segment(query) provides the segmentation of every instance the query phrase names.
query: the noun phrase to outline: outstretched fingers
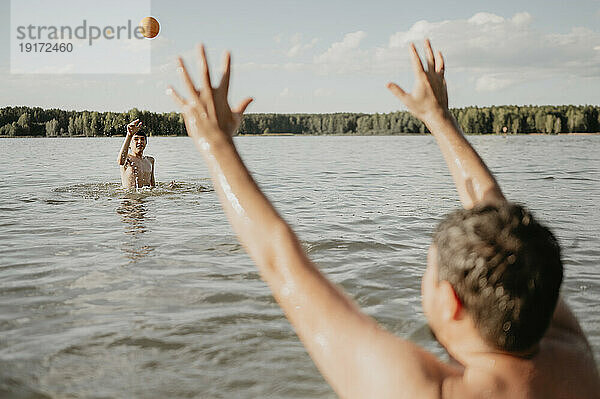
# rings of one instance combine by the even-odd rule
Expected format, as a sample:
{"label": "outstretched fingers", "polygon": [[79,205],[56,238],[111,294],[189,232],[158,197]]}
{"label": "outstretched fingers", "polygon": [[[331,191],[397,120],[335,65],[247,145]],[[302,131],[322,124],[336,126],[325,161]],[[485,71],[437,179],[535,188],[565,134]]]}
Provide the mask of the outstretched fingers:
{"label": "outstretched fingers", "polygon": [[166,89],[166,94],[171,96],[171,97],[179,106],[183,108],[186,104],[185,100],[180,96],[172,86],[168,86],[167,91]]}
{"label": "outstretched fingers", "polygon": [[200,62],[200,68],[202,79],[203,88],[211,99],[212,97],[212,87],[209,68],[206,54],[205,49],[203,44],[197,45],[198,58]]}
{"label": "outstretched fingers", "polygon": [[445,70],[445,62],[442,54],[439,50],[437,53],[437,55],[438,61],[436,65],[436,72],[442,75],[442,77],[443,77]]}
{"label": "outstretched fingers", "polygon": [[436,70],[434,53],[433,52],[430,41],[431,40],[427,39],[425,41],[425,50],[428,68],[427,72],[431,73]]}
{"label": "outstretched fingers", "polygon": [[422,63],[415,46],[412,42],[410,46],[411,48],[411,61],[415,75],[418,77],[422,77],[425,73]]}
{"label": "outstretched fingers", "polygon": [[391,82],[387,84],[387,87],[395,96],[403,101],[409,95],[403,89],[396,84]]}
{"label": "outstretched fingers", "polygon": [[253,100],[253,98],[246,98],[234,109],[231,111],[237,114],[243,114],[248,106]]}
{"label": "outstretched fingers", "polygon": [[185,86],[187,87],[193,99],[198,97],[198,93],[192,80],[188,73],[183,60],[180,56],[177,59],[179,67],[178,69]]}
{"label": "outstretched fingers", "polygon": [[223,74],[220,83],[219,87],[224,93],[225,97],[227,97],[229,86],[231,65],[231,56],[229,52],[226,52],[224,56],[224,65]]}
{"label": "outstretched fingers", "polygon": [[206,94],[204,98],[207,108],[212,114],[216,114],[216,110],[214,101],[213,92],[209,68],[206,54],[205,49],[203,44],[199,44],[197,47],[198,57],[201,64],[200,66],[203,85],[203,90],[205,94]]}
{"label": "outstretched fingers", "polygon": [[220,129],[226,134],[233,134],[239,126],[243,114],[253,99],[247,98],[240,102],[238,106],[232,109],[227,101],[227,93],[229,88],[231,69],[231,57],[228,51],[224,55],[223,75],[218,86],[212,87],[211,78],[205,49],[203,45],[198,45],[196,49],[198,54],[197,60],[201,75],[201,84],[196,87],[189,74],[181,57],[177,57],[181,77],[191,96],[182,96],[170,85],[165,92],[181,108],[188,133],[195,136],[207,134],[207,130]]}

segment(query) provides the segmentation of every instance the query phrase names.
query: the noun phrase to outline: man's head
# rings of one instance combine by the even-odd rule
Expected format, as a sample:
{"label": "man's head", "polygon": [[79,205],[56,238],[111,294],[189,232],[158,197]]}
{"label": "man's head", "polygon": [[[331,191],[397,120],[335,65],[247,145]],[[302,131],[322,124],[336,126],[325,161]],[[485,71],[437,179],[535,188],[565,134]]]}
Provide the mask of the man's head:
{"label": "man's head", "polygon": [[[478,333],[490,347],[508,352],[522,352],[528,350],[540,340],[550,323],[557,301],[563,273],[559,244],[551,232],[535,220],[531,213],[519,205],[504,203],[503,204],[456,211],[448,215],[438,226],[434,234],[432,248],[423,284],[424,306],[429,319],[431,314],[436,312],[435,306],[431,304],[431,298],[425,298],[432,290],[455,301],[456,305],[445,313],[457,311],[456,306],[469,315]],[[434,321],[431,326],[434,331],[441,323]]]}
{"label": "man's head", "polygon": [[141,156],[146,146],[147,142],[147,138],[146,133],[142,130],[138,130],[132,137],[132,139],[130,143],[130,148],[132,152],[133,153],[139,156]]}

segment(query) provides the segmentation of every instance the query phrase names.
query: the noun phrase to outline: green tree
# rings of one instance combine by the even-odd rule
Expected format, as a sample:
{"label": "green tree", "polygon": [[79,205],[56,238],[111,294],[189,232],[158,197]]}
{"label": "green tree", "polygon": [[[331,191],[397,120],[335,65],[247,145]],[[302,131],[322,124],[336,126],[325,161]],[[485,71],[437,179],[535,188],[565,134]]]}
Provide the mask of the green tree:
{"label": "green tree", "polygon": [[22,128],[27,130],[30,128],[31,122],[31,118],[29,113],[28,112],[24,112],[26,113],[21,114],[17,122],[18,126]]}
{"label": "green tree", "polygon": [[555,119],[553,133],[556,134],[561,133],[562,131],[562,123],[560,117],[556,117]]}
{"label": "green tree", "polygon": [[68,125],[68,133],[70,136],[74,135],[76,131],[75,126],[74,119],[71,115],[69,118]]}
{"label": "green tree", "polygon": [[58,134],[59,130],[58,126],[58,122],[55,118],[45,123],[46,135],[48,137],[56,137]]}

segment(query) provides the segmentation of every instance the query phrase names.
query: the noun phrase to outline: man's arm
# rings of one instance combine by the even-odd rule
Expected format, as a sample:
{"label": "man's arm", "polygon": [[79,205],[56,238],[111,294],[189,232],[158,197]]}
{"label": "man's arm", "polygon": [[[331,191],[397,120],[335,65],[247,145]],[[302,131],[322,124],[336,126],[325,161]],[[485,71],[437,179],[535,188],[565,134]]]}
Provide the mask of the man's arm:
{"label": "man's arm", "polygon": [[118,164],[121,166],[125,165],[128,153],[130,143],[134,134],[138,131],[142,124],[142,122],[138,118],[127,125],[127,132],[126,137],[124,141],[118,156]]}
{"label": "man's arm", "polygon": [[[411,57],[416,80],[415,88],[412,93],[407,93],[394,83],[389,83],[388,87],[407,107],[410,112],[426,124],[439,145],[453,178],[463,206],[468,209],[488,202],[506,201],[497,182],[483,161],[464,136],[456,121],[448,109],[448,100],[444,75],[445,69],[443,56],[439,51],[436,61],[429,39],[425,43],[427,66],[426,71],[413,44],[411,47]],[[552,328],[568,331],[586,339],[575,317],[561,296],[557,305],[551,324]]]}
{"label": "man's arm", "polygon": [[451,173],[461,201],[464,207],[469,209],[476,205],[484,203],[505,200],[500,188],[495,179],[485,164],[463,134],[455,119],[449,111],[446,84],[444,76],[445,68],[442,55],[439,51],[436,61],[429,40],[426,40],[425,45],[428,69],[425,70],[414,45],[411,43],[411,56],[416,82],[412,93],[407,93],[397,85],[393,83],[388,83],[388,88],[405,104],[409,111],[426,125],[436,140],[440,148]]}
{"label": "man's arm", "polygon": [[201,71],[203,86],[197,90],[180,59],[180,72],[191,97],[185,100],[170,87],[169,92],[182,108],[187,131],[207,163],[214,185],[226,214],[240,241],[257,265],[263,279],[268,283],[276,299],[323,375],[341,397],[407,397],[438,397],[443,374],[449,371],[448,366],[443,365],[432,355],[412,343],[398,338],[381,328],[373,319],[366,315],[337,287],[323,276],[307,256],[294,233],[261,191],[243,163],[230,136],[237,128],[243,112],[252,99],[246,99],[232,112],[227,102],[230,68],[230,59],[227,55],[222,81],[218,87],[212,88],[203,46],[199,50],[203,65]]}

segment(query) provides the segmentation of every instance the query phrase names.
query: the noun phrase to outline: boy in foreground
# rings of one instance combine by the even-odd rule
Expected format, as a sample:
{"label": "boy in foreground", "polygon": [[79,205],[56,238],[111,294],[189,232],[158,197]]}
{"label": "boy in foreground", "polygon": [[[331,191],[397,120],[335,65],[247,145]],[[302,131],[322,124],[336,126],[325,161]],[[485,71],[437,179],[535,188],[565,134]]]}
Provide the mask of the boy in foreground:
{"label": "boy in foreground", "polygon": [[[118,162],[120,169],[123,188],[137,188],[146,186],[155,187],[154,168],[154,157],[144,156],[143,152],[147,144],[147,135],[141,130],[142,122],[137,119],[127,125],[127,134],[118,156]],[[128,151],[131,150],[131,155]]]}
{"label": "boy in foreground", "polygon": [[319,271],[306,255],[294,233],[259,189],[237,152],[231,137],[238,127],[244,110],[252,100],[248,98],[232,111],[227,101],[231,59],[227,53],[223,76],[219,85],[212,87],[204,49],[200,47],[202,86],[197,90],[179,58],[180,72],[191,97],[184,99],[170,87],[169,92],[182,109],[187,131],[208,164],[215,188],[231,224],[322,374],[340,397],[373,398],[482,398],[600,398],[600,381],[590,347],[577,321],[559,294],[563,271],[558,243],[550,231],[538,223],[526,209],[506,201],[494,177],[463,135],[449,111],[442,55],[435,57],[430,45],[426,40],[427,70],[423,66],[415,47],[410,48],[416,84],[411,94],[391,83],[387,86],[407,107],[411,113],[422,120],[435,137],[445,158],[465,209],[453,212],[442,221],[434,234],[422,283],[423,308],[432,331],[457,363],[447,365],[419,346],[395,336],[383,329]]}

